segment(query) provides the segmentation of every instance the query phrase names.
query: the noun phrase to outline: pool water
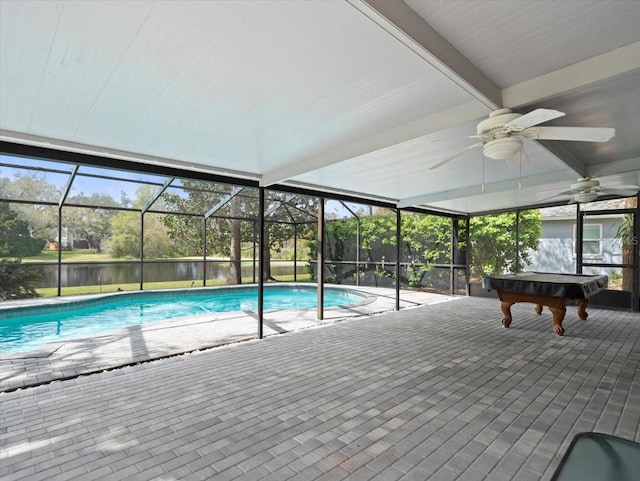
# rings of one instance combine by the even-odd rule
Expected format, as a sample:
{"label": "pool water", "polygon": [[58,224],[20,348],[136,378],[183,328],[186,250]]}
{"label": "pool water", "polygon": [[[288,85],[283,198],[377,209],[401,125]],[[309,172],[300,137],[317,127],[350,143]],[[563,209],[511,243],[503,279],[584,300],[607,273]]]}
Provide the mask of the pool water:
{"label": "pool water", "polygon": [[[190,290],[123,293],[91,300],[42,306],[0,310],[0,353],[21,352],[37,349],[47,343],[94,335],[120,328],[174,318],[212,313],[240,311],[257,311],[257,286],[247,287],[232,287]],[[264,286],[264,310],[286,310],[315,308],[317,304],[317,292],[315,286]],[[324,307],[354,304],[362,301],[367,296],[357,291],[325,287]]]}

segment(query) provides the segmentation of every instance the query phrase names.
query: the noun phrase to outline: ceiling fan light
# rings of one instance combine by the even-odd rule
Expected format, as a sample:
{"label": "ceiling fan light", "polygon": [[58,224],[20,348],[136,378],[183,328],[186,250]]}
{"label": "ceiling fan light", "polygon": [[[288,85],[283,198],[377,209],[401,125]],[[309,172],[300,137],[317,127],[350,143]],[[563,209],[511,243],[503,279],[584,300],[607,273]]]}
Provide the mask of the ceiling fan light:
{"label": "ceiling fan light", "polygon": [[582,193],[576,193],[574,196],[574,200],[577,202],[582,203],[586,203],[591,202],[597,199],[598,195],[596,192],[584,192]]}
{"label": "ceiling fan light", "polygon": [[515,137],[503,137],[505,138],[500,138],[487,142],[484,147],[484,155],[490,158],[498,160],[504,160],[515,155],[522,150],[523,145],[521,140]]}

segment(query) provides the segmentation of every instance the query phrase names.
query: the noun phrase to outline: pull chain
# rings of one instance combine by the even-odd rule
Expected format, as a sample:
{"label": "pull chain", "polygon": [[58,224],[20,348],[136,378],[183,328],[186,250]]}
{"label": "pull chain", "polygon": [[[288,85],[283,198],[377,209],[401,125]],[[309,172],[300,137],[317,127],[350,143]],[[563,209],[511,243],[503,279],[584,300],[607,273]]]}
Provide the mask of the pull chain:
{"label": "pull chain", "polygon": [[519,175],[518,186],[518,190],[522,190],[522,149],[519,154]]}

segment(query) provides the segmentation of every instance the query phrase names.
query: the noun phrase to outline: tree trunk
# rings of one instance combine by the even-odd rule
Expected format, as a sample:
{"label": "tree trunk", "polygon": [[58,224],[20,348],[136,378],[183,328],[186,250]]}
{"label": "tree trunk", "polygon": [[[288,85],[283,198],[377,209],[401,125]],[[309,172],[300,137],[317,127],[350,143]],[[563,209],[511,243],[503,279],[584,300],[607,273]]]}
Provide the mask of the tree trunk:
{"label": "tree trunk", "polygon": [[[624,215],[622,222],[625,224],[622,230],[626,235],[622,235],[622,264],[633,264],[633,248],[634,240],[632,235],[633,233],[633,215]],[[622,290],[631,292],[633,289],[633,268],[622,268]],[[635,198],[630,198],[625,199],[625,208],[631,208],[635,207]]]}
{"label": "tree trunk", "polygon": [[94,242],[93,243],[95,251],[97,254],[101,253],[101,239],[96,237],[93,238]]}
{"label": "tree trunk", "polygon": [[269,228],[265,226],[264,237],[264,246],[260,246],[261,250],[262,256],[264,256],[263,262],[263,280],[267,281],[273,279],[271,273],[270,257],[270,253]]}
{"label": "tree trunk", "polygon": [[[242,283],[241,264],[241,221],[238,219],[229,219],[231,230],[230,261],[229,274],[228,272],[227,284],[234,285]],[[233,217],[238,217],[240,214],[240,206],[237,198],[231,199],[230,214]]]}

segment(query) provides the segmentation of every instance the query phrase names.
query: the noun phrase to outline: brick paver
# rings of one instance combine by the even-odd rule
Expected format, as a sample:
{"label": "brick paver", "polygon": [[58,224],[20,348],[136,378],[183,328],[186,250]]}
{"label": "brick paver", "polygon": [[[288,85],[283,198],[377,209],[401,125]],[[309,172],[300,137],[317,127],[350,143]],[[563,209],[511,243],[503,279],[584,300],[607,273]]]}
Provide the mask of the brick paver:
{"label": "brick paver", "polygon": [[598,430],[640,441],[640,313],[591,308],[588,321],[579,321],[574,308],[568,308],[564,337],[553,336],[548,312],[536,317],[530,304],[516,304],[512,309],[514,319],[511,329],[501,328],[499,304],[493,299],[466,298],[346,321],[245,343],[235,344],[1,394],[0,476],[4,480],[34,479],[329,480],[464,480],[549,479],[573,436],[580,431]]}

